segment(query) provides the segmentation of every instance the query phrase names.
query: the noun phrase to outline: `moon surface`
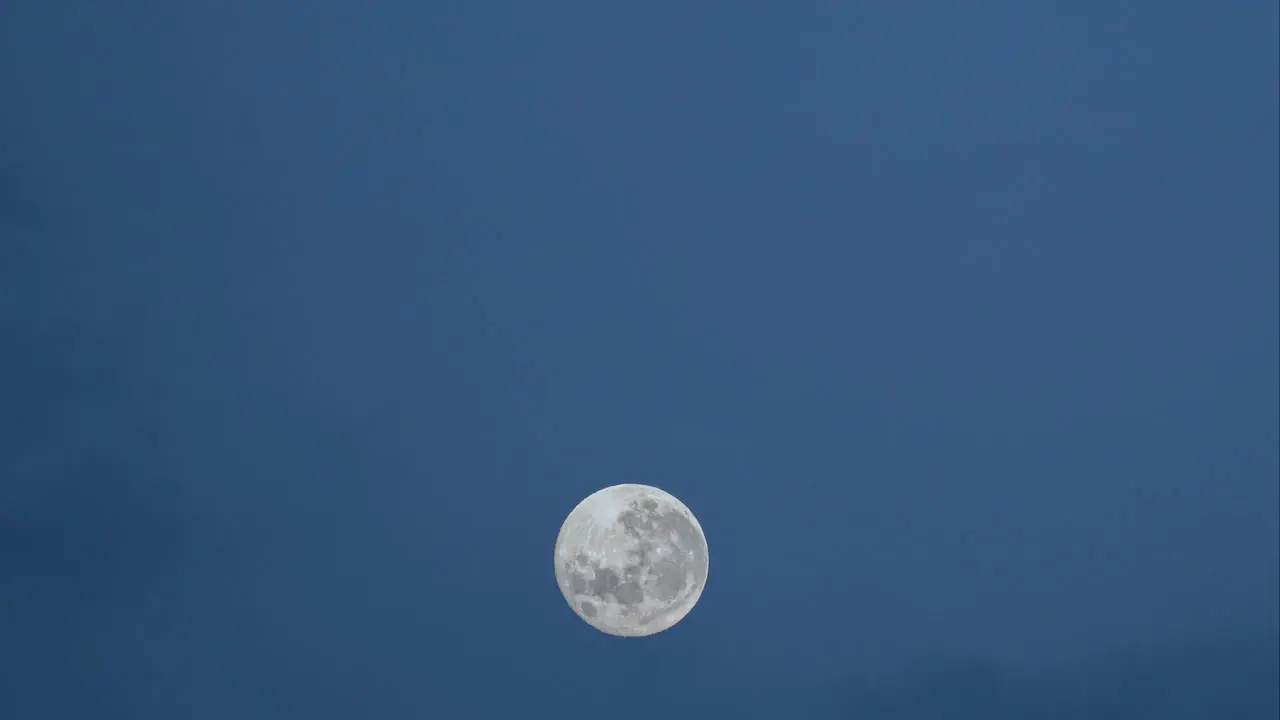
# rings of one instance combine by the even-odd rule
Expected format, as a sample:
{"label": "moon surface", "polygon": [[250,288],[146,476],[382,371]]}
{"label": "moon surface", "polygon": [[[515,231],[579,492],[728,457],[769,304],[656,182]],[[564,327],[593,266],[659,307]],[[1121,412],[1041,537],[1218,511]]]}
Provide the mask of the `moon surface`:
{"label": "moon surface", "polygon": [[690,510],[677,498],[658,488],[637,484],[622,484],[601,489],[579,503],[563,523],[555,546],[555,574],[564,597],[577,616],[599,630],[612,635],[630,637],[651,635],[672,627],[688,614],[700,597],[708,575],[708,548],[702,528]]}

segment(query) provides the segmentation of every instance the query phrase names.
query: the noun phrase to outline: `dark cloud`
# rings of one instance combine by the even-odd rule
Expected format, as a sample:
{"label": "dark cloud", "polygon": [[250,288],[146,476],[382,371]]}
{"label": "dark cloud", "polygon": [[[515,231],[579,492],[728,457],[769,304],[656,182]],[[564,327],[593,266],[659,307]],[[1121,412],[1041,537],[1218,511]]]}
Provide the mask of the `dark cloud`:
{"label": "dark cloud", "polygon": [[1251,639],[1211,642],[1175,648],[1135,650],[1105,654],[1080,664],[1051,672],[1025,673],[1004,670],[995,664],[978,660],[928,663],[909,671],[896,681],[855,691],[844,703],[846,717],[862,720],[1025,720],[1202,720],[1208,718],[1232,718],[1236,720],[1270,720],[1280,715],[1280,641],[1274,636]]}
{"label": "dark cloud", "polygon": [[0,518],[0,588],[49,600],[50,595],[88,600],[152,573],[165,573],[181,562],[184,532],[188,519],[174,484],[155,477],[156,470],[117,457],[89,453],[66,464],[59,476],[42,478],[49,489],[25,507]]}
{"label": "dark cloud", "polygon": [[153,406],[130,366],[138,359],[132,336],[120,326],[95,328],[83,310],[94,301],[77,295],[76,277],[65,270],[66,249],[87,246],[85,233],[70,232],[53,218],[34,209],[42,205],[12,177],[0,174],[0,227],[11,242],[0,243],[0,328],[5,338],[5,351],[0,354],[0,545],[0,634],[7,638],[0,648],[5,661],[23,666],[51,628],[68,627],[113,603],[115,595],[162,582],[181,567],[189,545],[191,515],[164,447]]}

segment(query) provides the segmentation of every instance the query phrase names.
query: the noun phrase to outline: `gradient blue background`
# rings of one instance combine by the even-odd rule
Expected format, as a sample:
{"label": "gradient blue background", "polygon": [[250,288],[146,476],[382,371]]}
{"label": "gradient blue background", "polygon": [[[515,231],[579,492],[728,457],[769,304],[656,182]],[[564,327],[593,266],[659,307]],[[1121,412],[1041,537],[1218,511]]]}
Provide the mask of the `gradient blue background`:
{"label": "gradient blue background", "polygon": [[[512,718],[1276,718],[1280,599],[1280,111],[1280,11],[1274,1],[719,3],[17,1],[0,10],[0,716],[7,719]],[[622,641],[591,630],[568,610],[552,579],[551,548],[563,516],[590,491],[623,481],[661,485],[693,508],[711,541],[711,578],[699,606],[673,631]]]}

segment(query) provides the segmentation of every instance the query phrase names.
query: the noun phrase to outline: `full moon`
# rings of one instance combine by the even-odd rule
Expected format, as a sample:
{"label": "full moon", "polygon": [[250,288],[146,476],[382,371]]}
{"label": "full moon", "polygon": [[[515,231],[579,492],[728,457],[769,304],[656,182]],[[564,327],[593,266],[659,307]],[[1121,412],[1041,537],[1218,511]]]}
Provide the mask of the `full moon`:
{"label": "full moon", "polygon": [[579,617],[600,631],[617,636],[647,636],[666,630],[684,618],[698,601],[708,576],[708,548],[702,529],[694,515],[680,500],[658,488],[637,484],[622,484],[601,489],[579,503],[563,523],[555,546],[555,574],[564,598]]}

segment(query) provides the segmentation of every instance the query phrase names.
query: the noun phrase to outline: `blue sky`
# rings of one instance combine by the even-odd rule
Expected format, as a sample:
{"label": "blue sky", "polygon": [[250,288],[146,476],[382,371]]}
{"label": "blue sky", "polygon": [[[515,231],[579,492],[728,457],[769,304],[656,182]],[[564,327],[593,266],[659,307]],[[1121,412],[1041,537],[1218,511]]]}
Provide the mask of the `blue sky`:
{"label": "blue sky", "polygon": [[[13,4],[0,11],[0,322],[10,342],[0,357],[0,716],[186,718],[510,717],[607,705],[616,718],[651,717],[650,699],[669,717],[928,717],[940,692],[953,717],[1098,717],[1103,707],[1170,719],[1166,690],[1227,667],[1242,686],[1204,680],[1177,709],[1274,715],[1280,604],[1280,12],[1269,2],[1012,3],[661,3],[131,2]],[[551,549],[563,516],[594,489],[627,481],[663,486],[694,509],[709,537],[712,575],[697,609],[673,631],[622,641],[591,630],[566,607],[552,578]]]}

